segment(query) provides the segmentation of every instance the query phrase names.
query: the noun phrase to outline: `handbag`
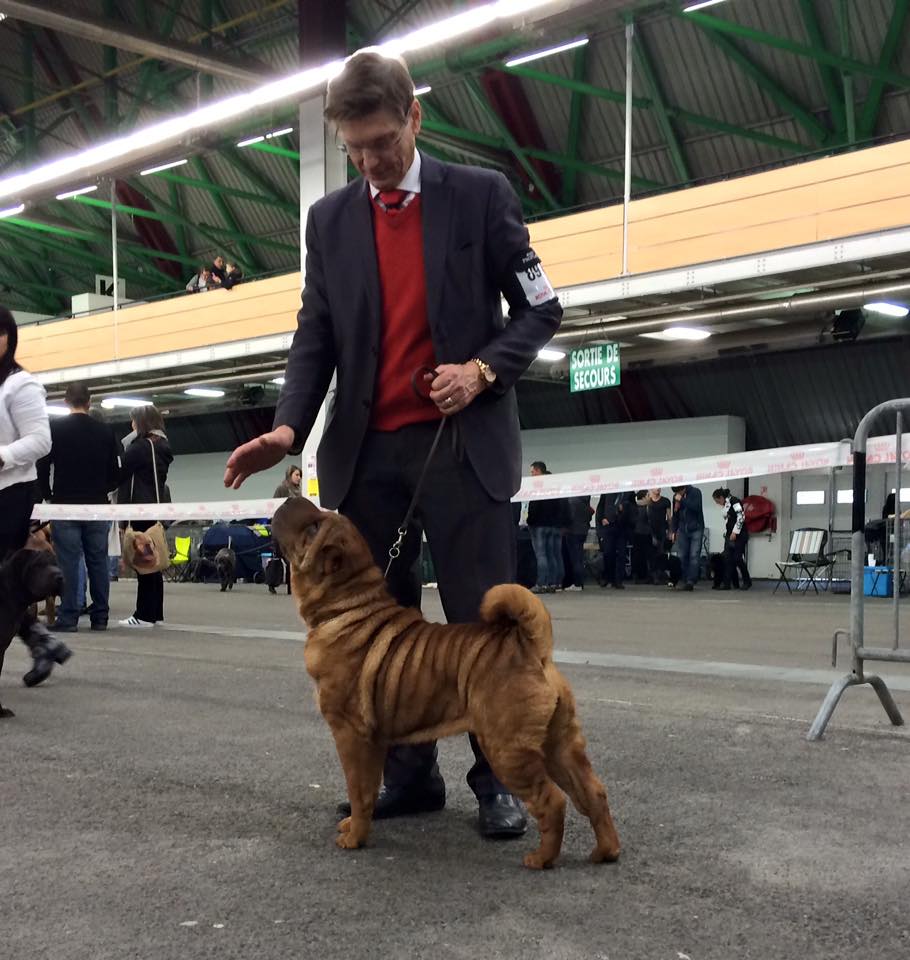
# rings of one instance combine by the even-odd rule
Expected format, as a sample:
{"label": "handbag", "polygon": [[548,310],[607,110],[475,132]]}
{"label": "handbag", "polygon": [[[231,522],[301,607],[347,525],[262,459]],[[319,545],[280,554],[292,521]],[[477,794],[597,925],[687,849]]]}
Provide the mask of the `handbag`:
{"label": "handbag", "polygon": [[[168,569],[170,565],[169,551],[163,525],[158,521],[145,531],[136,531],[129,524],[124,532],[122,549],[124,561],[140,575],[158,573]],[[157,472],[157,464],[154,441],[148,440],[152,450],[152,469],[155,487],[156,503],[161,503]],[[135,479],[131,488],[131,499]]]}

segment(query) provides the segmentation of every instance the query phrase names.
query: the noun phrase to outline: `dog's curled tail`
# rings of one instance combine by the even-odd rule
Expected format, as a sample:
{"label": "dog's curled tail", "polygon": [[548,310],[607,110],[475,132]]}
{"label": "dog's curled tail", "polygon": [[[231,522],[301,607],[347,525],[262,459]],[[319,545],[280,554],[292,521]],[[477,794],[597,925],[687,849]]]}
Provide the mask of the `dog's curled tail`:
{"label": "dog's curled tail", "polygon": [[522,636],[530,642],[544,663],[552,658],[552,628],[551,619],[546,607],[540,599],[522,586],[513,584],[497,585],[486,592],[482,602],[480,612],[481,619],[488,624],[507,623],[517,625]]}

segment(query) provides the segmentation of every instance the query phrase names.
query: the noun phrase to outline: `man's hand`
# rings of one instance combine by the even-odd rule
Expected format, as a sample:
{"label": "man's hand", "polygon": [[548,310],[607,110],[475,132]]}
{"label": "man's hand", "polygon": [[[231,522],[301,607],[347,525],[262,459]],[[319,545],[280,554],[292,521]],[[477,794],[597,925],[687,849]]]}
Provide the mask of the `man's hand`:
{"label": "man's hand", "polygon": [[245,480],[253,474],[270,468],[281,462],[293,445],[295,432],[288,426],[281,426],[237,448],[228,460],[224,477],[224,486],[238,490]]}
{"label": "man's hand", "polygon": [[485,389],[486,383],[477,365],[471,361],[465,364],[443,364],[436,367],[437,376],[433,379],[429,374],[424,378],[428,381],[432,379],[430,386],[430,398],[442,413],[447,416],[463,410]]}
{"label": "man's hand", "polygon": [[730,538],[731,542],[736,540],[737,539],[737,535],[734,531],[730,534]]}

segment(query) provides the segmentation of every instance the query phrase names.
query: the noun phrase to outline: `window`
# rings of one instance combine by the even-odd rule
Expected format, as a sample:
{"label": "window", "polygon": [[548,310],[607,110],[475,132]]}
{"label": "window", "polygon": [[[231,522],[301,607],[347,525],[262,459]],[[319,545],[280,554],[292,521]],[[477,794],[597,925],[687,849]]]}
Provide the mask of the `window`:
{"label": "window", "polygon": [[802,490],[796,492],[796,502],[798,506],[824,505],[826,501],[826,494],[824,490]]}
{"label": "window", "polygon": [[837,490],[837,504],[853,504],[853,490]]}

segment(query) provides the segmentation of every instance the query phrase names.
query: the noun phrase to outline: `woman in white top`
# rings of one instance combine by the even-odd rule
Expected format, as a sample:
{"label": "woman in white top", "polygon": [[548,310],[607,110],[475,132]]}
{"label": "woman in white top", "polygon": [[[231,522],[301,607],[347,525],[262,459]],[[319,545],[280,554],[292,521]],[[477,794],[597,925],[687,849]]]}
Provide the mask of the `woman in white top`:
{"label": "woman in white top", "polygon": [[[44,389],[33,376],[21,368],[16,359],[18,333],[15,321],[9,310],[0,305],[0,562],[13,552],[25,546],[29,533],[29,523],[37,495],[37,461],[51,450],[51,439]],[[35,663],[24,679],[27,686],[36,686],[48,677],[55,663],[63,663],[71,654],[69,648],[51,636],[44,625],[27,616],[20,629],[20,635],[30,650]]]}

